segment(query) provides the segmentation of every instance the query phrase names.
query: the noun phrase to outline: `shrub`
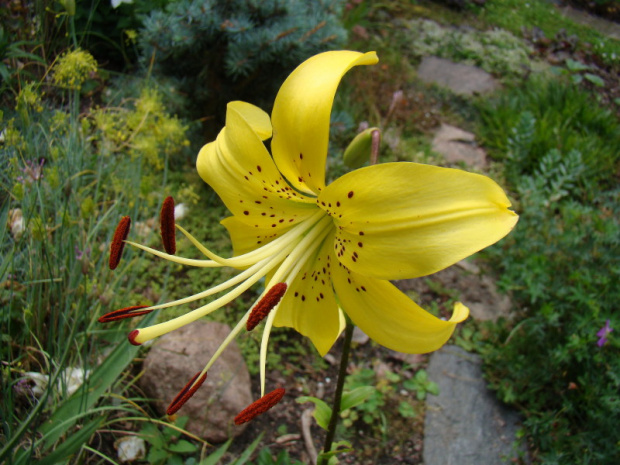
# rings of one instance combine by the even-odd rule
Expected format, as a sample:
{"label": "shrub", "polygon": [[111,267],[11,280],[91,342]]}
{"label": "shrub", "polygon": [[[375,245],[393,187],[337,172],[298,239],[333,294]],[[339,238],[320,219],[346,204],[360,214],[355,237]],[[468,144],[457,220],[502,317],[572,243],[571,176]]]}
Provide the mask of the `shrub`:
{"label": "shrub", "polygon": [[[533,156],[537,138],[544,139],[544,134],[536,134],[537,123],[529,111],[537,109],[530,106],[521,107],[523,112],[509,142],[510,154],[505,160],[507,177],[518,195],[520,220],[514,231],[500,246],[489,249],[489,255],[502,272],[500,286],[512,293],[522,310],[515,322],[500,321],[488,335],[489,341],[483,352],[488,380],[503,401],[518,406],[525,414],[524,431],[531,443],[533,453],[541,463],[556,464],[590,463],[611,464],[620,461],[620,449],[615,427],[620,420],[620,339],[612,332],[606,343],[599,345],[597,333],[608,321],[612,328],[620,328],[620,315],[617,310],[620,288],[616,283],[620,270],[620,192],[618,188],[599,190],[583,160],[587,158],[575,148],[565,152],[553,147],[543,156]],[[601,159],[601,153],[590,153],[591,159]],[[555,113],[556,109],[548,107],[546,112]],[[524,170],[524,160],[529,168]]]}
{"label": "shrub", "polygon": [[[571,84],[556,80],[531,79],[523,86],[506,92],[493,99],[480,101],[479,106],[481,123],[479,134],[482,143],[491,150],[491,155],[500,160],[515,155],[516,151],[520,151],[518,162],[507,164],[510,174],[516,169],[517,176],[532,175],[538,168],[541,161],[551,150],[556,149],[565,155],[576,149],[581,154],[587,179],[612,181],[620,156],[620,125],[612,112],[597,105],[592,94],[582,90]],[[521,126],[525,112],[530,113],[533,120],[531,129],[532,133],[527,143],[520,148],[514,147],[515,137],[522,137],[524,133]]]}
{"label": "shrub", "polygon": [[177,77],[182,84],[182,90],[192,98],[200,116],[223,109],[223,102],[240,99],[260,104],[264,108],[272,104],[275,87],[295,65],[314,54],[342,46],[347,35],[339,22],[342,6],[341,0],[298,2],[293,0],[279,1],[236,0],[225,2],[210,0],[181,0],[168,5],[166,9],[152,12],[145,20],[139,38],[143,62],[148,65],[153,64],[155,73]]}

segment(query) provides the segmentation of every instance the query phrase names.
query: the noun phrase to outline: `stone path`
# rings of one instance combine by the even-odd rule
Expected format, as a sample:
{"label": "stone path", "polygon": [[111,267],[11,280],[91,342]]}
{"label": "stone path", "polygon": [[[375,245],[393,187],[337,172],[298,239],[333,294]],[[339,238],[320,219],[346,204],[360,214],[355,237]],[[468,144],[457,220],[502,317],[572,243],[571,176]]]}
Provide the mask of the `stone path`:
{"label": "stone path", "polygon": [[[518,454],[514,447],[519,418],[517,414],[500,404],[493,392],[488,389],[482,373],[480,357],[455,346],[446,346],[439,351],[432,354],[428,369],[429,378],[439,385],[439,396],[428,396],[425,421],[423,457],[424,465],[500,465],[508,462]],[[497,293],[492,279],[481,275],[474,263],[462,262],[460,271],[456,265],[430,277],[449,288],[459,290],[459,299],[469,306],[473,318],[494,320],[500,315],[508,317],[512,306],[508,298]],[[469,95],[491,92],[499,87],[496,81],[487,73],[477,68],[434,57],[423,58],[418,70],[418,76],[422,81],[446,87],[456,94]],[[433,142],[433,150],[443,155],[449,165],[460,164],[481,169],[486,167],[485,151],[475,144],[475,135],[443,123],[436,133]],[[406,280],[396,284],[402,289],[413,289],[423,298],[425,283],[419,280]]]}
{"label": "stone path", "polygon": [[566,6],[560,9],[561,13],[575,22],[592,28],[599,31],[599,32],[617,40],[620,40],[620,24],[595,16],[583,11],[575,9],[569,6]]}
{"label": "stone path", "polygon": [[456,94],[468,96],[490,92],[499,88],[499,84],[490,74],[480,68],[460,63],[455,63],[446,59],[430,56],[432,57],[424,57],[418,68],[418,78],[426,83],[432,83],[449,89]]}
{"label": "stone path", "polygon": [[482,376],[480,356],[471,354],[456,346],[446,346],[432,355],[427,371],[430,379],[438,383],[440,392],[438,396],[429,396],[427,402],[423,459],[425,465],[498,465],[510,462],[517,454],[513,447],[518,427],[518,415],[500,404],[493,392],[489,391]]}

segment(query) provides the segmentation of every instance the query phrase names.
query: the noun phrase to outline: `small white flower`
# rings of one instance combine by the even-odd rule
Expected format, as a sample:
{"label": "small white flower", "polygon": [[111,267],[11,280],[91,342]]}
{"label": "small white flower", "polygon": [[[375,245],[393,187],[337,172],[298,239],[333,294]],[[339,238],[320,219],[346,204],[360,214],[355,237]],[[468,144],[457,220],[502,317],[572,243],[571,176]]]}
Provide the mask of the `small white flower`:
{"label": "small white flower", "polygon": [[146,453],[145,441],[141,438],[136,436],[125,436],[114,443],[117,450],[117,454],[120,462],[130,462],[142,459],[145,457]]}
{"label": "small white flower", "polygon": [[181,204],[176,205],[174,209],[174,214],[175,220],[179,220],[185,217],[189,210],[183,203],[179,203]]}
{"label": "small white flower", "polygon": [[125,3],[129,4],[133,3],[133,0],[111,0],[111,4],[113,8],[117,8],[120,4]]}
{"label": "small white flower", "polygon": [[25,229],[25,224],[22,212],[23,211],[19,208],[9,210],[8,220],[8,224],[12,235],[16,240],[20,238],[23,233]]}

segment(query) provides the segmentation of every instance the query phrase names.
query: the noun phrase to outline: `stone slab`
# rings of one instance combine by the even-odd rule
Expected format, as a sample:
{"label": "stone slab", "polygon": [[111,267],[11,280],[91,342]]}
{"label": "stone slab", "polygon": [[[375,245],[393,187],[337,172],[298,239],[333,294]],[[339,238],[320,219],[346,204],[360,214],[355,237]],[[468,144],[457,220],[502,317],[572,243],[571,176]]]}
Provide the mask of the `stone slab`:
{"label": "stone slab", "polygon": [[519,418],[517,413],[502,405],[487,387],[482,375],[480,356],[469,353],[458,347],[449,345],[432,354],[427,371],[430,379],[439,385],[439,396],[428,395],[425,421],[425,433],[423,458],[425,465],[498,465],[508,463],[517,455],[513,449]]}
{"label": "stone slab", "polygon": [[460,162],[468,166],[483,169],[487,166],[486,155],[485,151],[476,144],[474,134],[465,131],[457,127],[442,123],[435,135],[432,142],[432,150],[442,155],[448,164],[456,164]]}
{"label": "stone slab", "polygon": [[445,87],[460,95],[470,95],[487,93],[496,90],[499,86],[496,80],[488,73],[480,68],[460,63],[455,63],[448,60],[431,56],[429,57],[424,57],[418,69],[418,78],[424,82],[436,84],[440,86]]}

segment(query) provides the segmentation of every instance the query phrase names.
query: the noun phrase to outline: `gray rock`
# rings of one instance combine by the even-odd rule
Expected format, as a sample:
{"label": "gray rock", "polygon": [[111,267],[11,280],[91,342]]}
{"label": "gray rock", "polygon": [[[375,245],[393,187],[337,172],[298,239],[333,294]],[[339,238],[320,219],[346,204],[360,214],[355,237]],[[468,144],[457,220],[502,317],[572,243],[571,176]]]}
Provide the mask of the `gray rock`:
{"label": "gray rock", "polygon": [[424,458],[424,465],[498,465],[506,463],[516,456],[513,446],[518,426],[518,415],[501,404],[487,387],[482,377],[481,362],[478,356],[467,352],[456,346],[446,346],[432,355],[427,371],[430,379],[437,383],[440,391],[438,396],[428,396],[425,421]]}
{"label": "gray rock", "polygon": [[[155,341],[143,364],[144,374],[140,379],[139,384],[148,396],[153,399],[157,410],[163,415],[170,402],[193,376],[202,370],[209,359],[231,330],[227,325],[214,322],[197,321],[161,337]],[[249,373],[238,347],[233,340],[209,371],[205,382],[178,412],[179,416],[190,416],[185,428],[190,432],[211,442],[222,442],[231,437],[239,436],[247,425],[235,426],[233,422],[234,417],[253,401]]]}
{"label": "gray rock", "polygon": [[464,64],[452,62],[448,60],[436,57],[424,57],[418,69],[418,78],[424,82],[436,84],[447,88],[460,95],[467,95],[480,94],[496,90],[499,86],[495,79],[488,73],[481,69],[476,67]]}
{"label": "gray rock", "polygon": [[475,167],[480,169],[485,168],[487,164],[485,151],[476,145],[474,134],[465,131],[457,127],[446,124],[442,124],[432,140],[432,150],[442,155],[447,163],[454,164],[461,162],[469,166]]}

